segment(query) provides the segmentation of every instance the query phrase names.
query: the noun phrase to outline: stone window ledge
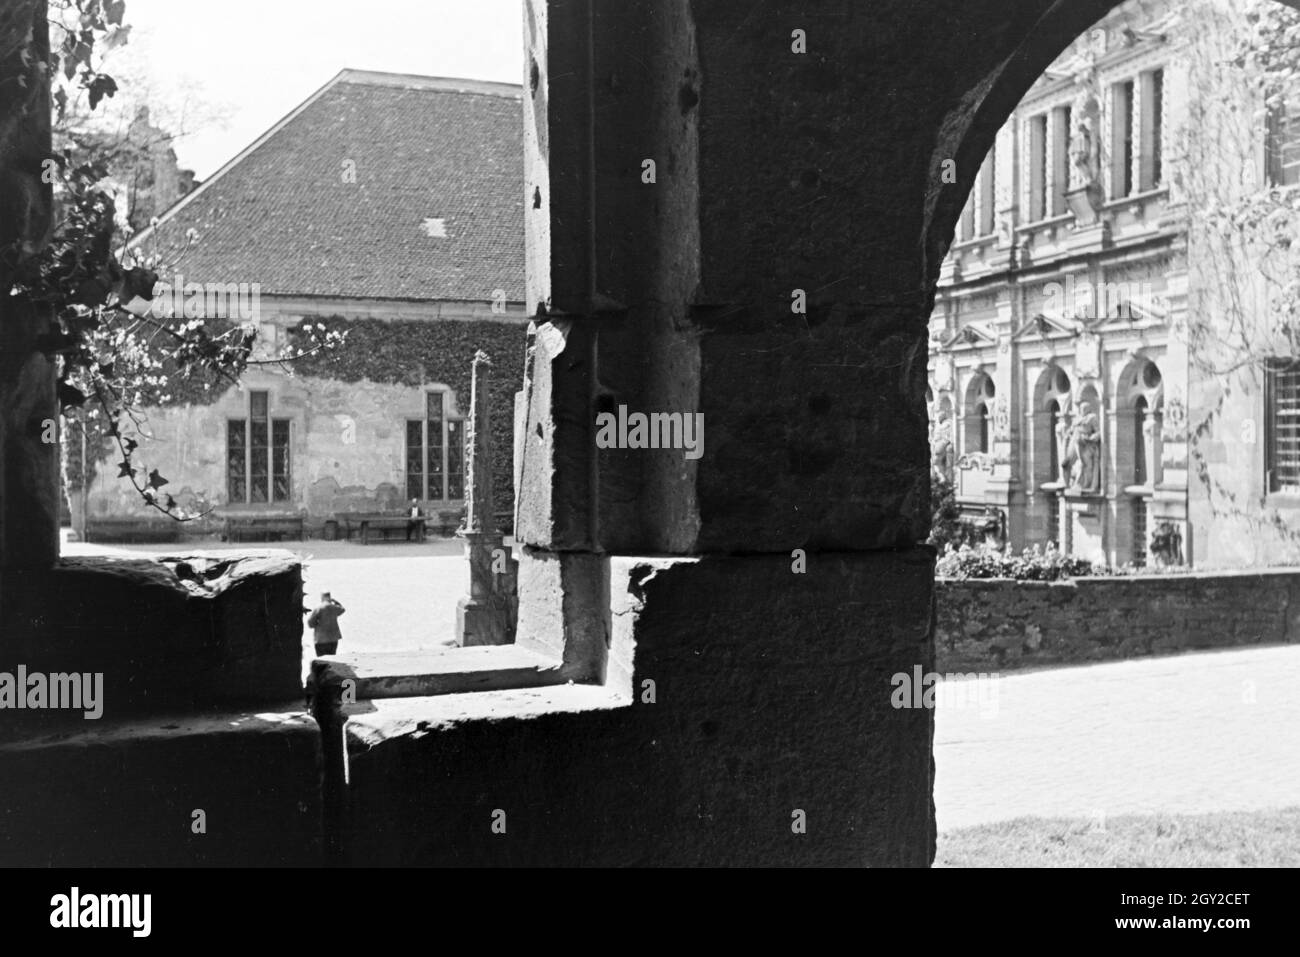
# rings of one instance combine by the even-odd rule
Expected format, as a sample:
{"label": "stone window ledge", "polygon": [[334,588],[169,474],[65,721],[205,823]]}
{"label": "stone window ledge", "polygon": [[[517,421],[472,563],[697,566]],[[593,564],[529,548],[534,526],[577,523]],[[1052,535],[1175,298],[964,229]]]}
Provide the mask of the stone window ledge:
{"label": "stone window ledge", "polygon": [[565,684],[551,687],[524,689],[504,689],[485,693],[447,694],[434,697],[408,697],[367,700],[343,708],[348,748],[365,750],[387,741],[403,737],[419,737],[463,723],[509,719],[523,720],[562,713],[598,712],[629,707],[633,701],[627,691],[599,685]]}
{"label": "stone window ledge", "polygon": [[[11,721],[6,723],[0,736],[0,753],[30,751],[50,747],[82,747],[195,737],[261,734],[296,736],[306,735],[314,742],[319,733],[315,720],[303,709],[301,699],[277,704],[263,704],[252,707],[165,711],[154,714],[87,720],[78,711],[54,716],[49,712],[26,712],[36,717],[30,721]],[[4,712],[9,716],[23,712]]]}
{"label": "stone window ledge", "polygon": [[453,648],[441,651],[394,653],[364,652],[337,655],[313,660],[307,686],[309,697],[322,688],[340,692],[345,681],[352,681],[353,699],[418,698],[474,692],[486,692],[509,688],[532,688],[564,683],[561,659],[516,645]]}

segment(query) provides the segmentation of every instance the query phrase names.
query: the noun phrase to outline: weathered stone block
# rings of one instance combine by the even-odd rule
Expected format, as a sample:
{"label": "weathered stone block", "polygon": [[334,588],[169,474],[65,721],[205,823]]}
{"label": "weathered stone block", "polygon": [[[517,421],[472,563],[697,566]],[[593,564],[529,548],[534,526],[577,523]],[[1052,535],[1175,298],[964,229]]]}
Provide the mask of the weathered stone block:
{"label": "weathered stone block", "polygon": [[246,553],[197,553],[151,559],[78,558],[61,560],[51,571],[15,574],[16,597],[0,636],[0,662],[10,669],[24,663],[29,671],[103,673],[106,712],[110,717],[163,707],[201,706],[224,702],[281,701],[301,694],[302,581],[300,564],[290,552],[266,550]]}
{"label": "weathered stone block", "polygon": [[320,733],[310,716],[280,704],[264,712],[232,711],[189,712],[133,721],[72,721],[41,734],[19,735],[8,722],[0,746],[0,865],[46,867],[319,866],[321,859]]}
{"label": "weathered stone block", "polygon": [[[930,629],[931,553],[920,549],[906,553],[810,555],[807,575],[794,574],[786,557],[638,561],[617,559],[611,572],[616,656],[633,660],[633,672],[606,685],[373,703],[348,722],[350,859],[357,864],[640,865],[928,865],[934,853],[930,710],[892,707],[893,674],[934,666]],[[505,812],[505,837],[491,830],[497,810]],[[806,834],[794,831],[796,810],[806,814]]]}

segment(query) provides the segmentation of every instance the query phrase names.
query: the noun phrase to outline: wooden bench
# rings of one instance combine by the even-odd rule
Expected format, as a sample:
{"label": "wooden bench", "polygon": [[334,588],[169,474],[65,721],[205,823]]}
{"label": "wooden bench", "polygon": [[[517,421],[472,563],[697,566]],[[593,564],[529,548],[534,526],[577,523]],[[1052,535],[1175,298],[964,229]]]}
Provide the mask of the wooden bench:
{"label": "wooden bench", "polygon": [[161,520],[142,518],[87,518],[85,533],[87,542],[174,542],[179,541],[182,523],[172,519]]}
{"label": "wooden bench", "polygon": [[304,537],[304,521],[302,515],[238,515],[225,517],[225,537],[228,542],[245,541],[255,538],[266,541],[275,535],[275,540],[293,539],[301,541]]}
{"label": "wooden bench", "polygon": [[353,513],[336,515],[336,520],[344,526],[344,540],[351,540],[353,529],[357,531],[360,544],[370,544],[372,532],[378,532],[382,542],[391,540],[389,532],[400,532],[399,540],[409,540],[412,522],[415,524],[415,540],[422,542],[426,539],[427,517],[413,518],[404,513],[391,513],[361,514]]}

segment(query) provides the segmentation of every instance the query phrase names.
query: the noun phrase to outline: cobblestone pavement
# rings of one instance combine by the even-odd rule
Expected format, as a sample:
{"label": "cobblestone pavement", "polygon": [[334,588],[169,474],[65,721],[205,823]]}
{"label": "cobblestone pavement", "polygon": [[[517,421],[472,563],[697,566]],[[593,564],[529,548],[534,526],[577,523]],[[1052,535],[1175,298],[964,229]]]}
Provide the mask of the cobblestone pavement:
{"label": "cobblestone pavement", "polygon": [[940,831],[1026,816],[1065,816],[1097,820],[1122,814],[1179,813],[1261,809],[1300,805],[1300,646],[1286,646],[1198,653],[1006,675],[996,681],[996,707],[963,702],[936,708],[936,811]]}

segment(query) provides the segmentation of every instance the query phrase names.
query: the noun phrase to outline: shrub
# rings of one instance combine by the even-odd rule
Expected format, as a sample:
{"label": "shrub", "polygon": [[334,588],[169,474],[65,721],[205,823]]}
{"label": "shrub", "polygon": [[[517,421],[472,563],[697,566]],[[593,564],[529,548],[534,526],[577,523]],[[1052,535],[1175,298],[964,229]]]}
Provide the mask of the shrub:
{"label": "shrub", "polygon": [[1045,549],[1037,545],[1024,549],[1020,555],[1015,555],[1009,545],[1004,551],[989,547],[975,549],[968,546],[957,548],[948,545],[936,563],[936,577],[956,580],[1004,578],[1025,581],[1053,581],[1108,573],[1106,569],[1081,558],[1062,553],[1050,543]]}

